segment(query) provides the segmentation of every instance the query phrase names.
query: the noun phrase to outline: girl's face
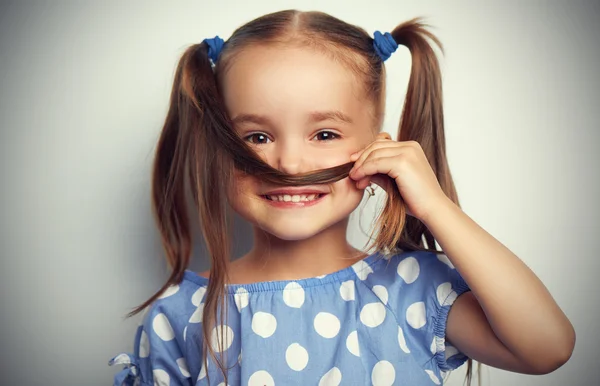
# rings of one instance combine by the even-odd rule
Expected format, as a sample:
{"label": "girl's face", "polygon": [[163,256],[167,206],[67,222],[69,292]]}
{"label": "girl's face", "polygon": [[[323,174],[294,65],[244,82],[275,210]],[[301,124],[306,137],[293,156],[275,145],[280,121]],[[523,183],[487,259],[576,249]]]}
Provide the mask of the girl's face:
{"label": "girl's face", "polygon": [[[374,139],[372,104],[363,95],[356,76],[341,64],[326,56],[310,49],[258,46],[239,52],[222,78],[223,96],[230,116],[239,135],[246,140],[269,165],[288,174],[298,174],[348,163],[351,154],[361,149]],[[283,240],[301,240],[306,239],[346,219],[359,204],[365,192],[356,188],[355,182],[347,177],[330,185],[314,185],[299,187],[274,186],[236,171],[234,183],[228,197],[231,207],[244,218],[265,231]],[[319,192],[319,198],[314,199],[314,192]]]}

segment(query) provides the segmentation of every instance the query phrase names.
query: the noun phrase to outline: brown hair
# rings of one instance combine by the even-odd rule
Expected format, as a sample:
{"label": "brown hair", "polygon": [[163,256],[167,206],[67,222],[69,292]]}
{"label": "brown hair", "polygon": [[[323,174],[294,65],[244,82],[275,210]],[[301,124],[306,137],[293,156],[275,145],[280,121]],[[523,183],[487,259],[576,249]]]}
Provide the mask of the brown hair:
{"label": "brown hair", "polygon": [[[203,313],[203,364],[208,365],[207,351],[218,365],[227,381],[227,372],[221,348],[222,339],[210,343],[211,327],[226,319],[225,288],[230,257],[229,243],[230,221],[226,199],[234,169],[279,186],[323,184],[331,183],[347,177],[353,163],[299,175],[288,175],[266,164],[236,132],[232,126],[219,90],[219,76],[239,51],[253,45],[279,44],[286,45],[296,44],[319,50],[338,59],[354,72],[362,82],[365,91],[376,107],[376,120],[381,126],[385,85],[385,71],[382,60],[373,49],[373,40],[365,30],[321,12],[303,12],[288,10],[262,16],[237,29],[226,43],[214,68],[209,58],[207,43],[194,44],[183,53],[177,67],[167,115],[157,148],[154,164],[152,194],[154,215],[160,232],[168,263],[172,270],[169,279],[156,294],[127,315],[133,316],[155,301],[170,285],[180,283],[189,263],[191,251],[191,237],[186,201],[186,191],[193,197],[210,259],[210,276]],[[412,57],[411,73],[399,127],[397,141],[417,141],[423,149],[443,191],[455,204],[460,205],[446,158],[440,69],[436,55],[428,40],[434,41],[443,53],[443,46],[418,18],[397,26],[391,33],[395,41],[409,49]],[[386,204],[378,217],[373,245],[377,250],[392,253],[399,250],[425,250],[439,253],[434,237],[420,220],[406,215],[406,208],[394,184],[388,184]],[[472,373],[472,363],[469,359],[467,379],[470,383]],[[221,353],[221,358],[216,358],[214,342]]]}

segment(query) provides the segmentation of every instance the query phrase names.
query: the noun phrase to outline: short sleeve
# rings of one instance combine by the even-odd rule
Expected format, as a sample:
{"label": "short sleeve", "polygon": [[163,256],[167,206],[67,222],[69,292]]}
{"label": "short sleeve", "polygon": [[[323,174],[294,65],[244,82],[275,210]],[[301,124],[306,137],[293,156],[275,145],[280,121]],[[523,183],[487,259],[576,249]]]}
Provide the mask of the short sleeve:
{"label": "short sleeve", "polygon": [[470,290],[467,284],[445,255],[426,252],[405,252],[392,257],[394,270],[388,269],[386,275],[389,281],[394,281],[390,285],[393,289],[390,293],[390,305],[405,336],[407,347],[411,345],[416,349],[411,353],[418,354],[420,362],[432,377],[454,370],[464,363],[468,357],[446,342],[446,330],[449,312],[456,299],[464,293]]}
{"label": "short sleeve", "polygon": [[172,324],[167,315],[157,308],[151,306],[143,318],[142,322],[138,327],[135,334],[133,349],[133,353],[121,353],[112,358],[109,362],[109,366],[123,365],[122,370],[115,374],[113,386],[152,386],[159,385],[182,386],[191,386],[192,384],[186,361],[178,344]]}

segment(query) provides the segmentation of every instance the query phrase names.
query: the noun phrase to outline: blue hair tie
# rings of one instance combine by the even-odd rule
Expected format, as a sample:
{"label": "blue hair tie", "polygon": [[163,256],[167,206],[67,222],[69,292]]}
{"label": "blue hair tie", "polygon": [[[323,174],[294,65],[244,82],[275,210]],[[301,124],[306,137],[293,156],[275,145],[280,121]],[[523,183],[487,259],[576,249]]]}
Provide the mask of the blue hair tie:
{"label": "blue hair tie", "polygon": [[211,60],[212,60],[213,64],[217,64],[216,63],[224,45],[224,40],[219,37],[220,36],[215,36],[215,38],[206,39],[205,38],[203,42],[205,42],[208,46],[208,55]]}
{"label": "blue hair tie", "polygon": [[375,31],[374,36],[374,40],[373,44],[376,52],[381,58],[385,62],[398,47],[398,45],[392,36],[388,31],[384,35],[379,31]]}

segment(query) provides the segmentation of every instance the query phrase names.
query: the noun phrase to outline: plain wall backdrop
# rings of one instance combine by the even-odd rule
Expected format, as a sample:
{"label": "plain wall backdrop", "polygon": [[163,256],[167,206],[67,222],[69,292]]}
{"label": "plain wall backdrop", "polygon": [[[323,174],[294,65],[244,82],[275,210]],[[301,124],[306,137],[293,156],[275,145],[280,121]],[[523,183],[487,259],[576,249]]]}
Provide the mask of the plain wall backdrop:
{"label": "plain wall backdrop", "polygon": [[[76,1],[0,2],[0,142],[1,214],[0,320],[1,386],[90,386],[111,384],[116,368],[108,368],[107,361],[120,351],[130,351],[139,317],[123,320],[124,314],[154,293],[168,276],[150,208],[150,175],[153,151],[163,123],[176,63],[186,46],[217,35],[227,39],[236,27],[265,13],[290,8],[325,11],[372,32],[385,31],[414,16],[425,16],[447,49],[442,61],[448,157],[464,211],[524,260],[544,282],[574,324],[578,341],[571,361],[551,375],[534,377],[485,368],[484,385],[597,385],[598,316],[598,211],[599,79],[600,3],[573,1],[422,2],[390,1],[310,1],[80,2]],[[386,63],[389,78],[385,130],[395,135],[410,69],[409,51],[402,47]],[[353,218],[348,238],[358,247],[367,240],[358,223],[367,229],[376,207],[373,200]],[[249,249],[248,225],[241,223],[234,241],[237,253]],[[192,268],[199,271],[208,267],[199,241]],[[462,385],[466,366],[450,375],[449,385]]]}

